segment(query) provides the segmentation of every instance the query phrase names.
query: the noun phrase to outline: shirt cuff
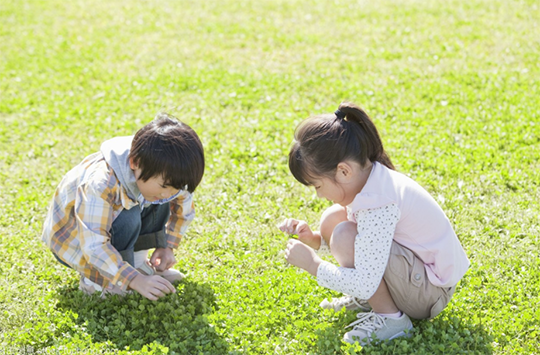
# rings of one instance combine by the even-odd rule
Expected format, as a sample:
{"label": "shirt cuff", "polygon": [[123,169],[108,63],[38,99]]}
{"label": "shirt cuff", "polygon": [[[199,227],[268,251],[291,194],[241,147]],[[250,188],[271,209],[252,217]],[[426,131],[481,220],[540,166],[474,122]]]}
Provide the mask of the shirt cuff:
{"label": "shirt cuff", "polygon": [[121,288],[123,292],[126,291],[128,287],[131,282],[139,273],[136,269],[126,262],[125,264],[119,271],[115,276],[111,282],[114,285]]}
{"label": "shirt cuff", "polygon": [[181,237],[177,237],[171,234],[170,235],[168,230],[166,233],[167,243],[166,243],[168,248],[175,249],[177,249],[181,240]]}
{"label": "shirt cuff", "polygon": [[334,280],[334,275],[337,269],[335,265],[331,263],[326,261],[322,261],[319,265],[316,276],[318,284],[323,287],[332,289],[331,286],[333,278]]}

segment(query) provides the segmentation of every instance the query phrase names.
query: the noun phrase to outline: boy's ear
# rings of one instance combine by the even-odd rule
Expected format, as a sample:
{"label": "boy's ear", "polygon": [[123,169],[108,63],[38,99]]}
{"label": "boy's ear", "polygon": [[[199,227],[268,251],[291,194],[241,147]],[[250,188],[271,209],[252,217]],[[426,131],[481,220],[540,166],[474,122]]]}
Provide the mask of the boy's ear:
{"label": "boy's ear", "polygon": [[137,164],[134,163],[133,158],[129,158],[129,165],[132,170],[136,170],[138,168]]}
{"label": "boy's ear", "polygon": [[341,162],[337,165],[336,174],[336,180],[340,183],[344,183],[351,179],[353,175],[353,169],[350,164],[349,164],[345,162]]}

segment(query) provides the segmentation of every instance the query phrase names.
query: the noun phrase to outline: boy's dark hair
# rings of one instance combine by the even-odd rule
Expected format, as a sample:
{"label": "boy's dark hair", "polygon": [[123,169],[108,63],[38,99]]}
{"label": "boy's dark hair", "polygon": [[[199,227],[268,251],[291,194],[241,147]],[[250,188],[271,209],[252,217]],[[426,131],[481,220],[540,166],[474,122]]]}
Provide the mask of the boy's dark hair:
{"label": "boy's dark hair", "polygon": [[328,177],[333,179],[338,164],[346,160],[354,161],[364,167],[368,160],[372,162],[378,161],[389,168],[394,169],[392,162],[384,150],[383,145],[375,125],[366,113],[358,106],[352,103],[343,102],[335,114],[327,114],[311,117],[300,123],[296,129],[294,137],[295,141],[289,153],[289,167],[294,177],[303,184],[309,186],[312,179],[320,177]]}
{"label": "boy's dark hair", "polygon": [[205,164],[203,146],[196,132],[189,126],[166,113],[159,113],[154,120],[139,130],[133,139],[129,157],[141,170],[139,178],[145,182],[152,177],[162,176],[165,184],[178,189],[183,189],[187,186],[189,192],[193,193],[203,177]]}

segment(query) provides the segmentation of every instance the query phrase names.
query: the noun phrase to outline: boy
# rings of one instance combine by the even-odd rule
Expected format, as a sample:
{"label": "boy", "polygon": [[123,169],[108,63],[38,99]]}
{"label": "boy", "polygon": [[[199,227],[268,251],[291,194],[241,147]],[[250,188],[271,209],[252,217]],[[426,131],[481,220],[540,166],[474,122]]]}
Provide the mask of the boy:
{"label": "boy", "polygon": [[[183,278],[182,274],[170,268],[177,262],[173,252],[195,215],[193,207],[192,194],[200,182],[204,172],[204,154],[202,145],[196,133],[187,125],[166,114],[159,114],[154,120],[138,131],[134,137],[117,137],[103,143],[99,152],[89,156],[65,175],[57,189],[44,224],[42,240],[51,250],[59,262],[79,272],[81,276],[80,289],[88,295],[100,290],[104,294],[126,294],[129,289],[135,290],[148,299],[154,300],[176,291],[171,282]],[[156,248],[149,262],[146,257],[150,248]]]}

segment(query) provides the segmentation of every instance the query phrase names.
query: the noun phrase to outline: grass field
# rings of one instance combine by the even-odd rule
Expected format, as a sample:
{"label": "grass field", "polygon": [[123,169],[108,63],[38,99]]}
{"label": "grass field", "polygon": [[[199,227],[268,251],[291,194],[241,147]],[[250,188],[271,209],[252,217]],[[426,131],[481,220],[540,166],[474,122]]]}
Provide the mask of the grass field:
{"label": "grass field", "polygon": [[[1,0],[0,11],[0,347],[4,353],[67,353],[277,354],[540,354],[540,243],[539,239],[540,163],[540,3],[536,1],[471,0],[455,1],[431,0],[326,1],[304,0],[161,0],[109,1]],[[322,311],[317,304],[336,293],[319,287],[311,276],[285,264],[282,252],[288,239],[275,226],[288,215],[303,218],[315,226],[327,202],[317,199],[313,190],[298,184],[288,172],[286,158],[296,124],[312,114],[333,112],[343,99],[360,104],[374,119],[397,169],[412,177],[432,193],[452,221],[472,264],[448,308],[433,321],[415,321],[413,338],[362,348],[340,342],[346,326],[356,313]],[[135,295],[106,302],[84,297],[77,289],[77,275],[56,263],[40,240],[40,228],[52,195],[63,174],[112,136],[131,135],[163,109],[191,125],[199,133],[206,150],[207,171],[196,195],[198,216],[176,254],[179,268],[189,275],[177,293],[153,303]]]}

